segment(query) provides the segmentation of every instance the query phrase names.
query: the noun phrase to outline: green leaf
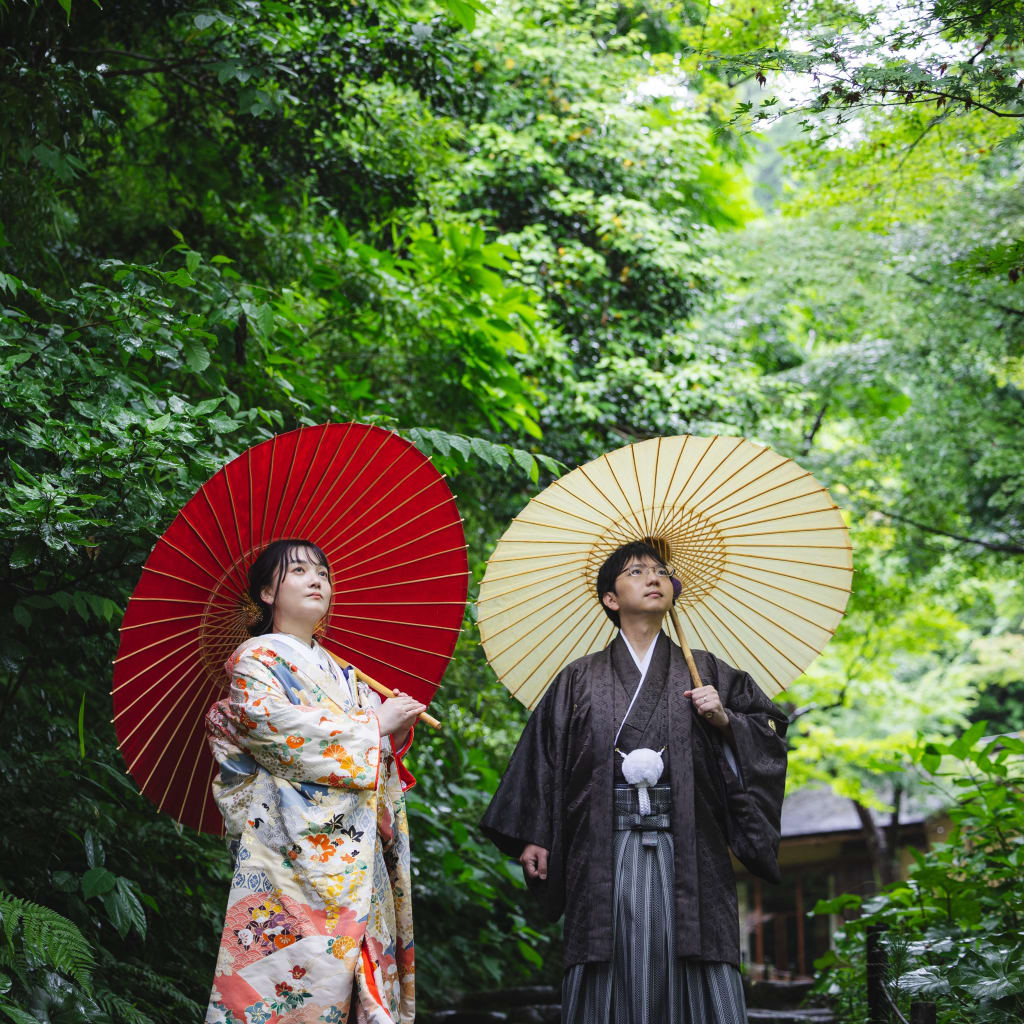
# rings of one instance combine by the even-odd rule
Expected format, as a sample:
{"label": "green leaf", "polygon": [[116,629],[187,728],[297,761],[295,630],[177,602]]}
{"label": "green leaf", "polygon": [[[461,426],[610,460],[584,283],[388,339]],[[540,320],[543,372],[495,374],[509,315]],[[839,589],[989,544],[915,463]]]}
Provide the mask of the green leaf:
{"label": "green leaf", "polygon": [[211,360],[210,352],[202,342],[193,337],[185,339],[184,346],[185,362],[191,370],[198,373],[205,371],[210,366]]}
{"label": "green leaf", "polygon": [[541,967],[545,964],[543,958],[534,948],[521,939],[517,941],[517,947],[522,957],[536,967]]}
{"label": "green leaf", "polygon": [[90,868],[82,877],[81,884],[83,896],[87,900],[99,895],[112,891],[115,887],[117,879],[115,875],[104,867]]}
{"label": "green leaf", "polygon": [[85,743],[84,722],[86,698],[86,694],[83,693],[78,714],[78,724],[79,754],[80,760],[84,760],[85,756]]}
{"label": "green leaf", "polygon": [[105,861],[105,855],[102,845],[91,829],[87,829],[83,839],[83,844],[87,862],[91,869],[102,866]]}
{"label": "green leaf", "polygon": [[157,433],[166,429],[170,422],[171,418],[170,413],[166,413],[147,422],[146,428],[149,433]]}
{"label": "green leaf", "polygon": [[[475,28],[476,20],[476,14],[473,8],[463,0],[444,0],[444,3],[452,17],[467,30],[471,31]],[[458,243],[461,245],[461,238]],[[460,250],[456,248],[456,253]]]}
{"label": "green leaf", "polygon": [[71,0],[58,0],[61,7],[65,12],[67,23],[70,24],[71,8]]}
{"label": "green leaf", "polygon": [[537,464],[532,454],[522,449],[512,448],[511,455],[516,464],[528,474],[532,479],[536,479],[537,468]]}

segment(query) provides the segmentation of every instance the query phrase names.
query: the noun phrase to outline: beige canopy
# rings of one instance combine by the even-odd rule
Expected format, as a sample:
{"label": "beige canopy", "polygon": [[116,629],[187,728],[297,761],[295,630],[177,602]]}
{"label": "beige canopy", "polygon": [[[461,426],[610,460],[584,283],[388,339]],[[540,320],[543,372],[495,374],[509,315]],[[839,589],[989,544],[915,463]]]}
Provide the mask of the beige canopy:
{"label": "beige canopy", "polygon": [[826,490],[807,472],[767,447],[738,437],[681,436],[651,439],[613,451],[566,474],[534,498],[512,522],[488,562],[478,601],[478,620],[485,654],[503,684],[528,707],[534,708],[555,675],[570,661],[608,645],[615,631],[598,601],[595,588],[598,569],[615,547],[650,537],[676,569],[683,588],[675,606],[689,642],[748,672],[772,696],[802,674],[834,633],[848,601],[852,575],[851,543],[841,513]]}

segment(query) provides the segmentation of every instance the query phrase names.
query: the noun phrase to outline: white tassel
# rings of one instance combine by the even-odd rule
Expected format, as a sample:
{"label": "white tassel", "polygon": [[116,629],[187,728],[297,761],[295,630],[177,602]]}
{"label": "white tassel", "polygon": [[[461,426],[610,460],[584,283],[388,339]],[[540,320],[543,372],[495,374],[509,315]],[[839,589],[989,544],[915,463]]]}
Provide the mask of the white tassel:
{"label": "white tassel", "polygon": [[657,784],[664,770],[664,764],[660,753],[648,748],[638,748],[623,757],[622,769],[625,780],[637,788],[639,800],[640,816],[649,816],[651,809],[648,787]]}

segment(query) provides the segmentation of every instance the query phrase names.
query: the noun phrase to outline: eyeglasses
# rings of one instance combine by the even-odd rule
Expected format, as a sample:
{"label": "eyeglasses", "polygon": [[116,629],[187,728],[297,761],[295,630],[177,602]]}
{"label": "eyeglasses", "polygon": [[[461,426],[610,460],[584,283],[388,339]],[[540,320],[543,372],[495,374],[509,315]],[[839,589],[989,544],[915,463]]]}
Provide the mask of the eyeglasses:
{"label": "eyeglasses", "polygon": [[657,577],[662,578],[670,578],[676,576],[676,570],[672,567],[644,565],[634,565],[623,570],[619,575],[625,575],[631,578],[639,578],[652,573]]}

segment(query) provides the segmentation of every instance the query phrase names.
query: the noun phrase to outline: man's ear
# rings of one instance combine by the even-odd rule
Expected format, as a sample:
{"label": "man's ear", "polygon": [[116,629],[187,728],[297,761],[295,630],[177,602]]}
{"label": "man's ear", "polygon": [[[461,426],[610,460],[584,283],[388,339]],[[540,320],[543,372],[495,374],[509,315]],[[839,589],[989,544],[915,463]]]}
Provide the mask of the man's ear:
{"label": "man's ear", "polygon": [[602,597],[602,601],[603,605],[613,611],[619,611],[619,604],[616,593],[613,591],[607,591]]}

